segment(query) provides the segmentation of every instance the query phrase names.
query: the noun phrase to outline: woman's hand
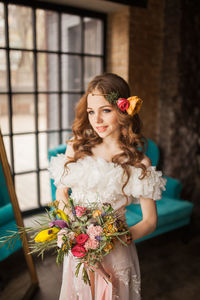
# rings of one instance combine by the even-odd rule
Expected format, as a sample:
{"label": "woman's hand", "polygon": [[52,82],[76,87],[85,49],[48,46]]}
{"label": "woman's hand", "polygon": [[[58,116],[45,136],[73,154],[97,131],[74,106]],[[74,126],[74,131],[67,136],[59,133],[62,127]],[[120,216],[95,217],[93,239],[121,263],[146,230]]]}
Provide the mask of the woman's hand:
{"label": "woman's hand", "polygon": [[130,245],[132,242],[133,240],[132,235],[130,232],[128,233],[127,234],[120,237],[121,240],[122,238],[122,241],[126,243],[128,245]]}
{"label": "woman's hand", "polygon": [[106,272],[104,268],[101,263],[96,263],[96,265],[94,266],[89,265],[86,263],[84,263],[84,264],[86,268],[88,267],[91,271],[92,273],[92,269],[95,273],[96,272],[100,275],[107,281],[112,282],[112,275]]}

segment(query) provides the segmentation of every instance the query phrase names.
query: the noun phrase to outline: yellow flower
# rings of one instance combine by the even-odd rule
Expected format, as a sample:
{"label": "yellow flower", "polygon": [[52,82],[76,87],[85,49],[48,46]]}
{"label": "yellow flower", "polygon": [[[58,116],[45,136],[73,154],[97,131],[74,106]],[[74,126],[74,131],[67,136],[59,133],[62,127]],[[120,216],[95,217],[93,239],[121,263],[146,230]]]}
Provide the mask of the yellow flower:
{"label": "yellow flower", "polygon": [[133,97],[129,97],[127,100],[129,101],[130,105],[126,110],[129,115],[132,116],[140,111],[142,103],[143,102],[141,98],[140,100],[140,98],[136,96],[131,96]]}
{"label": "yellow flower", "polygon": [[63,246],[62,244],[62,249],[63,251],[66,250],[67,246],[64,244]]}
{"label": "yellow flower", "polygon": [[112,216],[107,216],[106,219],[107,219],[106,223],[114,223],[115,220],[114,219]]}
{"label": "yellow flower", "polygon": [[56,200],[55,201],[48,203],[48,206],[52,207],[57,208],[59,204],[59,202],[60,201]]}
{"label": "yellow flower", "polygon": [[37,234],[34,240],[35,240],[36,243],[48,241],[50,241],[54,239],[56,239],[57,235],[57,234],[60,230],[60,228],[54,227],[55,228],[50,228],[42,231]]}
{"label": "yellow flower", "polygon": [[102,213],[103,212],[99,210],[95,210],[92,215],[93,215],[94,219],[95,218],[101,215]]}
{"label": "yellow flower", "polygon": [[61,218],[63,220],[67,221],[69,224],[69,218],[68,217],[62,210],[58,209],[57,208],[56,213],[60,219]]}
{"label": "yellow flower", "polygon": [[113,245],[110,243],[106,245],[103,249],[104,251],[109,253],[113,248]]}
{"label": "yellow flower", "polygon": [[53,203],[54,208],[55,207],[58,207],[59,203],[58,199],[57,201],[56,199]]}
{"label": "yellow flower", "polygon": [[105,224],[104,231],[107,236],[109,236],[113,234],[118,231],[117,227],[109,222],[106,222]]}

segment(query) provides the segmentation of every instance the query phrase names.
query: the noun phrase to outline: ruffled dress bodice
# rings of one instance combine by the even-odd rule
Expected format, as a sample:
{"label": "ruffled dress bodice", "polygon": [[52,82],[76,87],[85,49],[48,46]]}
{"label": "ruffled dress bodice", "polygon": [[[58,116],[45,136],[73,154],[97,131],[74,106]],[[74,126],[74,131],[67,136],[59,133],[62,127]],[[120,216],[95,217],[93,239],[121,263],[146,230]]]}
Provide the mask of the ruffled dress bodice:
{"label": "ruffled dress bodice", "polygon": [[130,168],[131,174],[128,183],[125,188],[124,191],[128,198],[128,204],[126,197],[123,195],[122,190],[123,185],[126,179],[123,175],[124,172],[122,167],[112,162],[108,162],[102,158],[98,157],[96,158],[89,156],[78,160],[77,162],[68,164],[66,169],[63,167],[67,160],[63,153],[56,157],[52,157],[49,169],[51,176],[54,180],[54,184],[58,187],[69,187],[73,190],[71,196],[74,200],[76,204],[83,205],[87,205],[87,203],[98,202],[102,203],[106,202],[111,203],[114,209],[118,209],[125,205],[138,202],[140,197],[149,198],[156,200],[161,199],[162,190],[165,190],[166,179],[162,178],[162,172],[156,170],[156,167],[152,166],[148,167],[147,175],[143,180],[139,179],[142,171],[141,168],[137,168],[132,166]]}

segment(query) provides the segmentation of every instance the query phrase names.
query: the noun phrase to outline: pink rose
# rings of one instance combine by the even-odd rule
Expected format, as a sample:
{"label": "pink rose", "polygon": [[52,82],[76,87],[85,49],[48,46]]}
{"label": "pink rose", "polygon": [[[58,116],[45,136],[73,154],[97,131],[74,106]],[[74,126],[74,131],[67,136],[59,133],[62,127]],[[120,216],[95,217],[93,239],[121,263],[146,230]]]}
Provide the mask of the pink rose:
{"label": "pink rose", "polygon": [[76,215],[77,217],[81,217],[87,210],[86,208],[80,206],[76,206],[75,209]]}
{"label": "pink rose", "polygon": [[128,100],[124,98],[119,98],[117,102],[117,105],[120,110],[124,112],[125,111],[127,110],[130,104]]}
{"label": "pink rose", "polygon": [[97,249],[99,246],[99,242],[95,239],[89,238],[86,242],[84,246],[86,250],[91,249]]}
{"label": "pink rose", "polygon": [[97,225],[98,226],[94,226],[92,223],[88,228],[87,230],[87,234],[91,237],[89,238],[93,238],[93,239],[97,236],[101,235],[103,233],[103,229],[102,227]]}
{"label": "pink rose", "polygon": [[72,254],[76,257],[84,257],[87,253],[86,249],[82,246],[77,244],[77,245],[74,246],[71,250]]}
{"label": "pink rose", "polygon": [[87,240],[88,240],[89,236],[86,234],[79,234],[76,238],[76,240],[77,244],[82,245],[84,245]]}

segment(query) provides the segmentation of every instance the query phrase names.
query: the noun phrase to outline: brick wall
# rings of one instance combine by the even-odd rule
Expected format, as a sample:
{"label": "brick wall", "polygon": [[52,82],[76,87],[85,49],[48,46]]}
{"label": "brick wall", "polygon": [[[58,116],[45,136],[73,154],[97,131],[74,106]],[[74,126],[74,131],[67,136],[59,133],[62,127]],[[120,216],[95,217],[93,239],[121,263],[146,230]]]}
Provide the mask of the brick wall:
{"label": "brick wall", "polygon": [[148,8],[137,8],[133,7],[131,8],[130,29],[130,54],[129,77],[129,81],[133,94],[139,96],[144,100],[143,107],[141,111],[141,117],[143,121],[144,129],[144,134],[148,137],[157,140],[157,133],[158,109],[160,93],[160,77],[162,65],[163,43],[162,45],[163,35],[163,1],[157,0],[148,0]]}
{"label": "brick wall", "polygon": [[128,81],[129,79],[129,32],[130,28],[129,24],[130,16],[130,11],[129,7],[125,7],[124,9],[119,12],[108,14],[107,37],[107,62],[106,71],[109,72],[115,73],[121,76]]}

